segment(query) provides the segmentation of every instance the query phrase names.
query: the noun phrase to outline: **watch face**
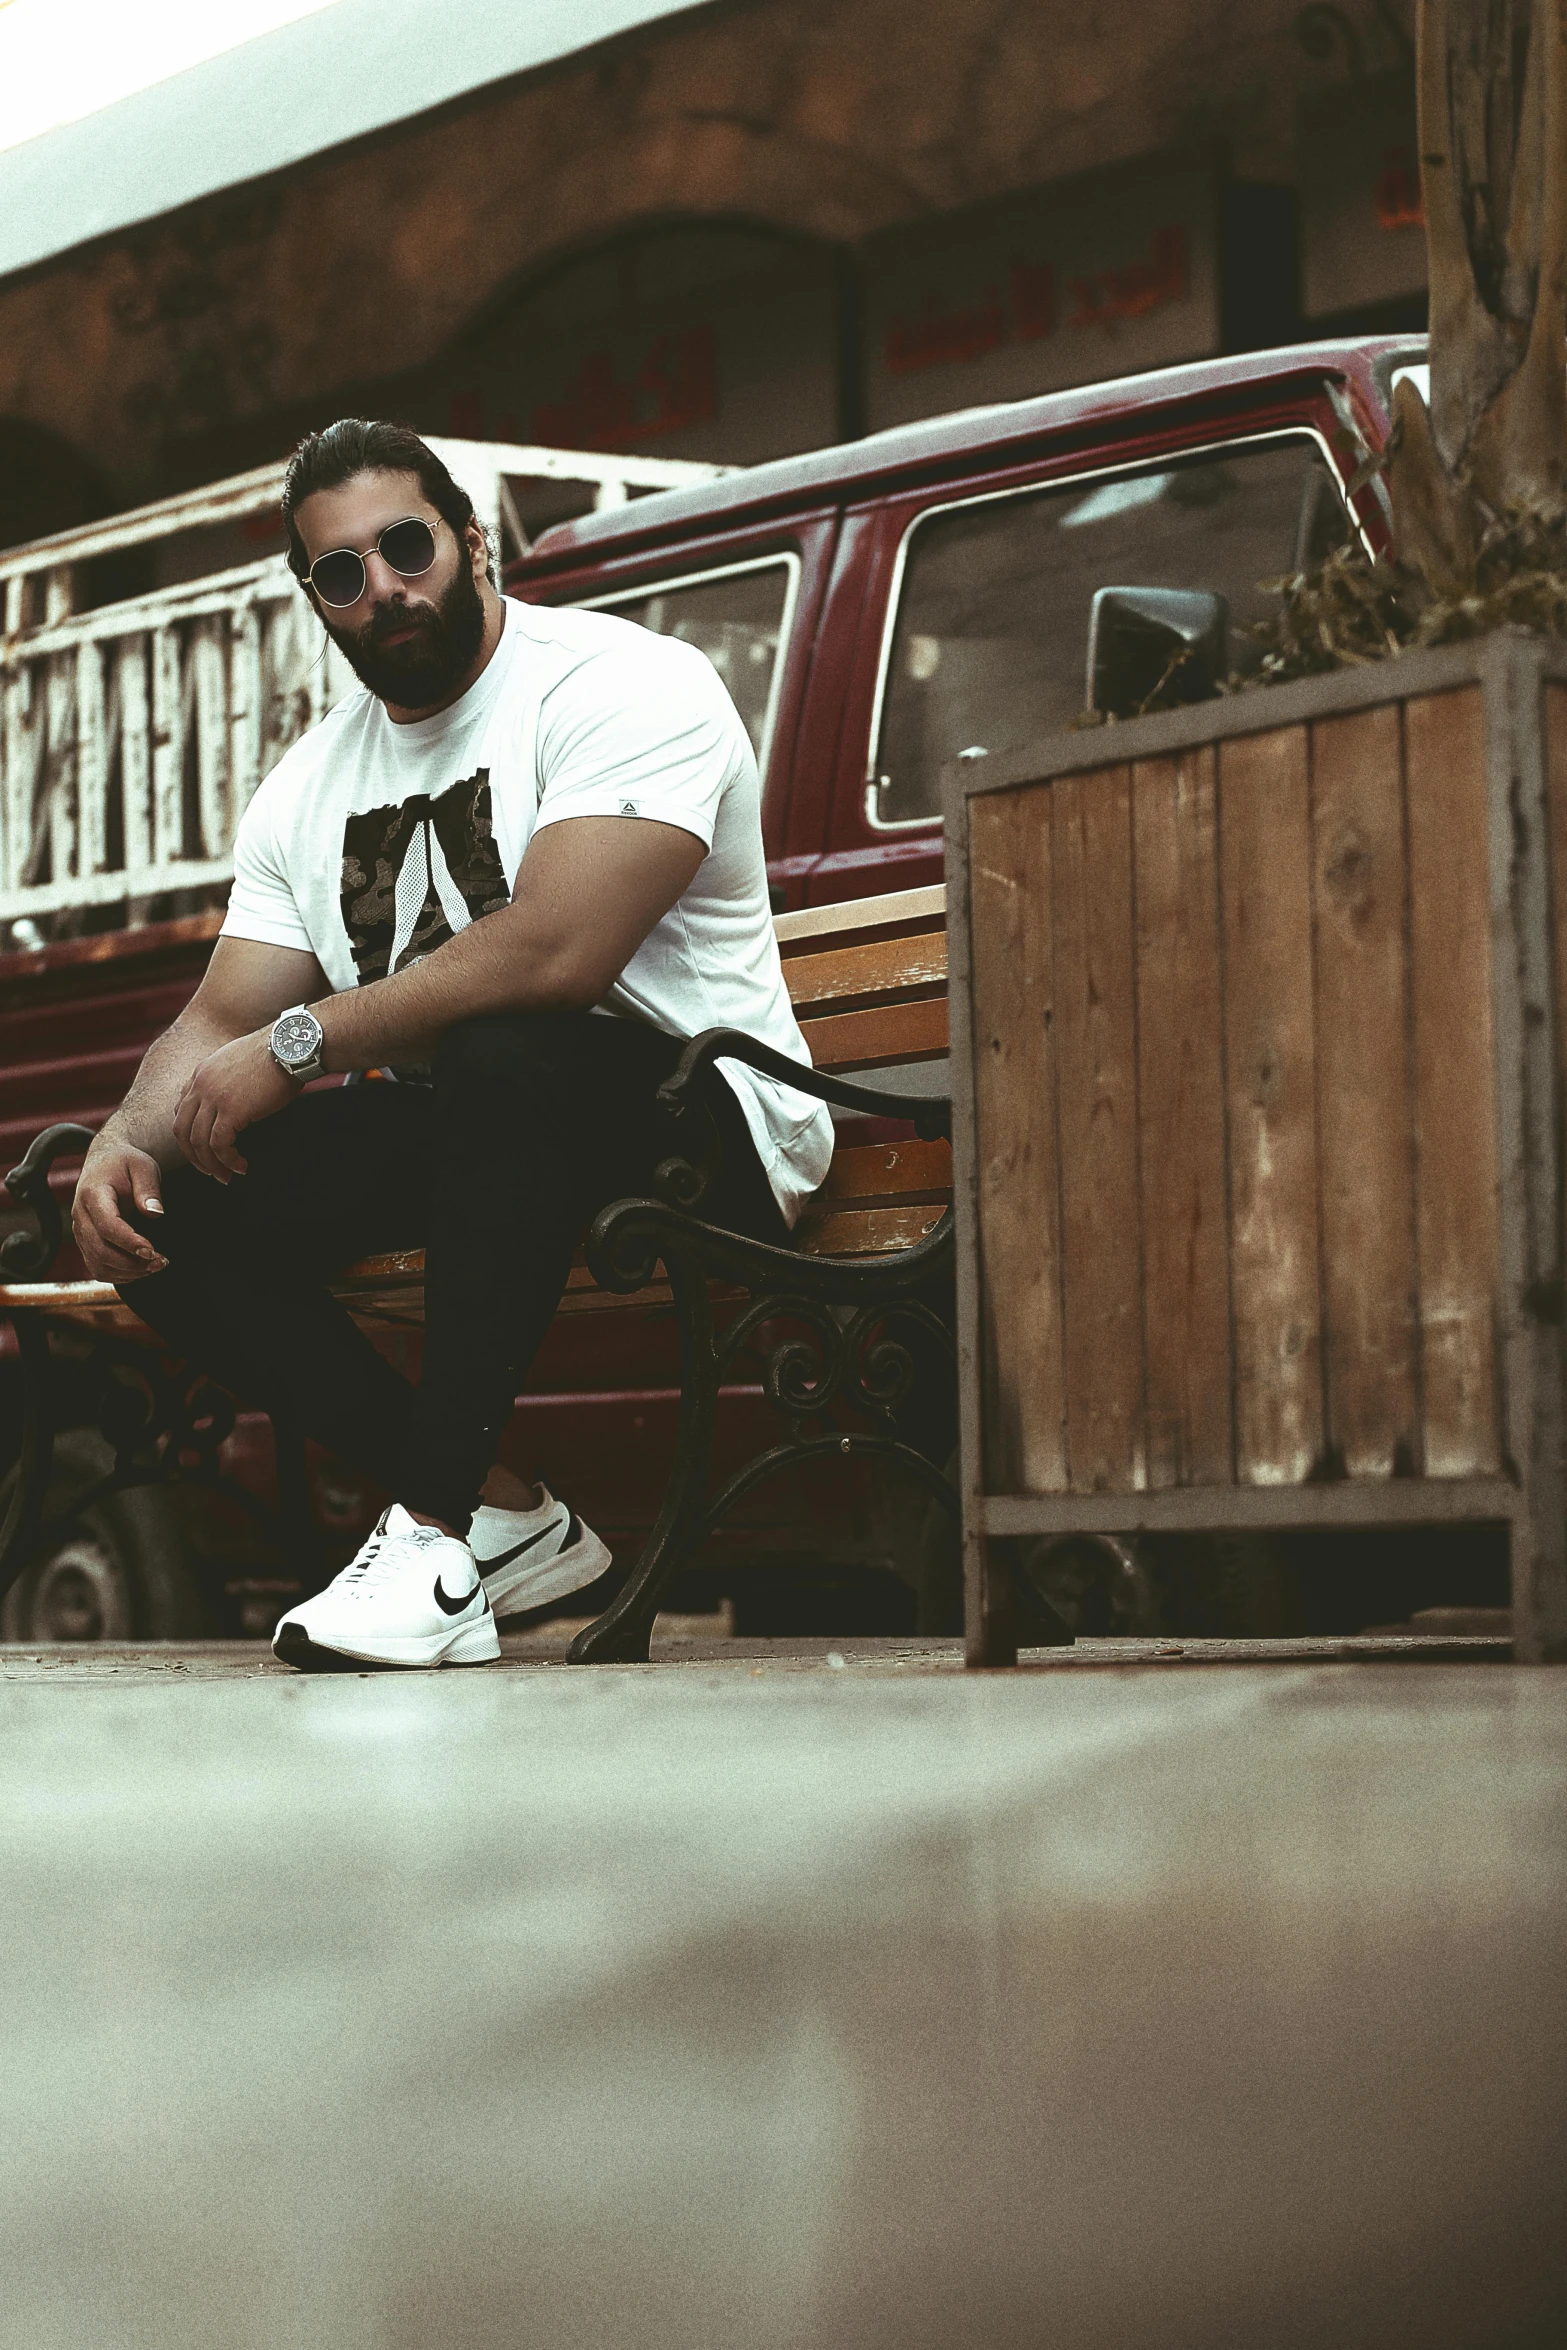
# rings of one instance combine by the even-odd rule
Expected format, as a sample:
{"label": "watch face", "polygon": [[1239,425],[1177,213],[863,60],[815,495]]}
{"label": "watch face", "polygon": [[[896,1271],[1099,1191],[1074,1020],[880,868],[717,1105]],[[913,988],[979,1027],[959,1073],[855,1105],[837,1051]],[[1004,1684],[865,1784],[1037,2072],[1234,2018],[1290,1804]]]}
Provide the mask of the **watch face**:
{"label": "watch face", "polygon": [[285,1015],[277,1022],[273,1035],[273,1047],[278,1059],[289,1065],[307,1064],[316,1055],[321,1039],[320,1025],[310,1013],[301,1011]]}

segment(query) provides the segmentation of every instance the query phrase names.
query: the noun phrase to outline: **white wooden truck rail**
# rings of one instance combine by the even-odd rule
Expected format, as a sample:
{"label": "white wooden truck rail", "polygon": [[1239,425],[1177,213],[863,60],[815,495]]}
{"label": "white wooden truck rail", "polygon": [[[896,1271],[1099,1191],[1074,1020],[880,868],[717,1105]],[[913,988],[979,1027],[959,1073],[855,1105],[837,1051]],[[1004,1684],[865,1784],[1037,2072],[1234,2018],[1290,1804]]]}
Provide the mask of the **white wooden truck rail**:
{"label": "white wooden truck rail", "polygon": [[[320,632],[281,554],[84,612],[75,610],[77,567],[96,558],[276,511],[285,468],[281,463],[0,554],[0,922],[49,915],[65,908],[123,904],[130,922],[153,895],[227,881],[235,826],[265,772],[354,683],[346,663]],[[566,480],[590,484],[597,509],[618,505],[637,494],[708,479],[724,467],[455,439],[431,443],[469,493],[496,544],[526,550],[512,482]]]}

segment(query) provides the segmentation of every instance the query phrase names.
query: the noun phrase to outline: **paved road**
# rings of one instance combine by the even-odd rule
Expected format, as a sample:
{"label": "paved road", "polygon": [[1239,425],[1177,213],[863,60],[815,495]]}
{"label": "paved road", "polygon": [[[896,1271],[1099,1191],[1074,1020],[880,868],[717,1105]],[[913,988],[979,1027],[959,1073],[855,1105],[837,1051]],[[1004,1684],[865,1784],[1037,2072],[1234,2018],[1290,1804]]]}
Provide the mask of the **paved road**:
{"label": "paved road", "polygon": [[1559,2341],[1567,2308],[1562,2197],[1567,1675],[1495,1664],[1316,1663],[962,1675],[948,1654],[889,1650],[765,1663],[743,1652],[651,1668],[301,1680],[264,1669],[254,1651],[0,1659],[0,1917],[6,1994],[0,2091],[0,2345],[21,2350],[933,2350],[991,2344],[1073,2350],[1521,2350]]}

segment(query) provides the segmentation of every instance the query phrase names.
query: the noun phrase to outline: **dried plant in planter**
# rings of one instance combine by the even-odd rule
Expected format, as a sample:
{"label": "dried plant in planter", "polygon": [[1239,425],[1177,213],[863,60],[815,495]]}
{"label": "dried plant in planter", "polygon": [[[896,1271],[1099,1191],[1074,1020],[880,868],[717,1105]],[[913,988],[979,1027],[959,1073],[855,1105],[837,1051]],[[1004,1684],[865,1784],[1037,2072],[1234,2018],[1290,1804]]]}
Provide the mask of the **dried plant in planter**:
{"label": "dried plant in planter", "polygon": [[1396,388],[1386,461],[1394,525],[1393,561],[1374,564],[1359,550],[1340,550],[1315,572],[1268,584],[1282,598],[1278,617],[1253,632],[1264,654],[1253,683],[1278,682],[1514,625],[1567,636],[1567,7],[1562,0],[1419,0],[1420,144],[1430,283],[1430,405],[1407,377]]}
{"label": "dried plant in planter", "polygon": [[1263,653],[1255,673],[1231,678],[1227,691],[1243,690],[1387,658],[1404,650],[1473,638],[1511,624],[1541,635],[1567,636],[1567,513],[1516,505],[1498,516],[1481,512],[1469,580],[1434,590],[1393,563],[1373,562],[1358,545],[1344,546],[1313,571],[1263,583],[1280,601],[1279,614],[1247,632]]}

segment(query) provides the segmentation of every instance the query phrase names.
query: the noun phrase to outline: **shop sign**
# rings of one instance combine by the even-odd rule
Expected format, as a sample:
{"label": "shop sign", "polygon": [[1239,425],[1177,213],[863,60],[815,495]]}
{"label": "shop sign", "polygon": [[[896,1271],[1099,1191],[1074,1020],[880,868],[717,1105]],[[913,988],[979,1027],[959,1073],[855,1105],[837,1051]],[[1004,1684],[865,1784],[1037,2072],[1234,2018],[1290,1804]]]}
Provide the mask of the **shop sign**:
{"label": "shop sign", "polygon": [[1149,157],[883,232],[865,246],[868,420],[873,428],[990,400],[1014,398],[1210,354],[1218,344],[1216,261],[1217,173],[1211,157],[1181,154]]}
{"label": "shop sign", "polygon": [[1303,305],[1307,318],[1323,318],[1421,294],[1426,286],[1426,256],[1419,179],[1415,89],[1411,74],[1394,72],[1346,84],[1308,100],[1301,110]]}

